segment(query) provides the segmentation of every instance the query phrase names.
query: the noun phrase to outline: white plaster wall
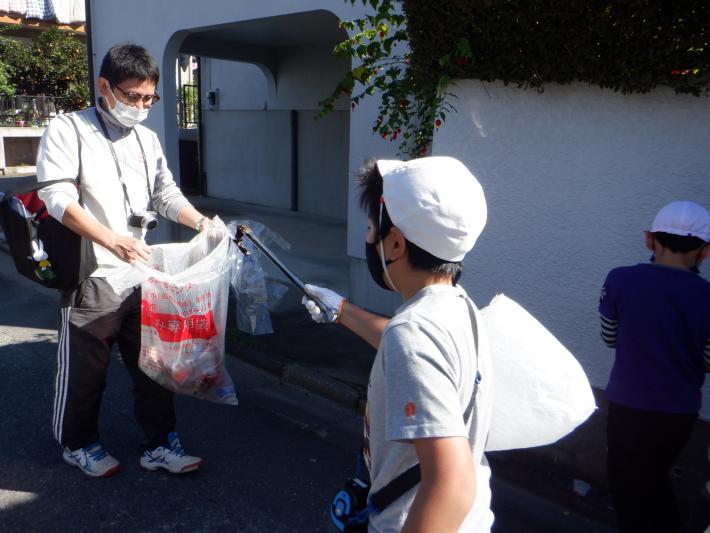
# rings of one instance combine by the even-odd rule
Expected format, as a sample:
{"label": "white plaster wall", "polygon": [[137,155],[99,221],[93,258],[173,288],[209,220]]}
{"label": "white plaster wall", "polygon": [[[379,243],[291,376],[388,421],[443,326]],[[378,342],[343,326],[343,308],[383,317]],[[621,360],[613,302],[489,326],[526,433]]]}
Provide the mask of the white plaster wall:
{"label": "white plaster wall", "polygon": [[[650,254],[643,246],[642,235],[660,207],[676,199],[692,199],[710,208],[710,98],[675,95],[672,90],[657,90],[649,94],[628,96],[583,85],[546,87],[544,94],[474,81],[460,81],[454,89],[457,112],[449,116],[435,138],[434,154],[456,156],[468,166],[484,186],[489,209],[488,224],[474,250],[466,257],[463,285],[482,307],[498,292],[505,292],[538,317],[579,359],[594,386],[605,387],[613,360],[613,352],[600,341],[597,310],[599,290],[607,272],[613,267],[647,261]],[[703,417],[710,418],[710,384],[705,385]]]}

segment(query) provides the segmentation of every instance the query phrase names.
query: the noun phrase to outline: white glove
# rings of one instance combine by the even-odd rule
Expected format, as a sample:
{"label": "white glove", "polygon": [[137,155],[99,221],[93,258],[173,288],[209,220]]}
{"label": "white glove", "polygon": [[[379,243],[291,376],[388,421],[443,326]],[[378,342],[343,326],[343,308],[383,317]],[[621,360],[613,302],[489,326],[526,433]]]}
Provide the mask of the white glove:
{"label": "white glove", "polygon": [[314,285],[306,284],[305,289],[308,294],[319,301],[326,309],[327,313],[323,312],[313,299],[303,296],[302,303],[306,308],[313,320],[318,323],[330,323],[338,321],[342,305],[345,300],[343,296],[329,289],[320,287]]}
{"label": "white glove", "polygon": [[229,235],[229,231],[224,224],[217,216],[212,219],[205,218],[199,222],[199,233],[205,235],[208,243],[213,247],[218,245],[225,237]]}

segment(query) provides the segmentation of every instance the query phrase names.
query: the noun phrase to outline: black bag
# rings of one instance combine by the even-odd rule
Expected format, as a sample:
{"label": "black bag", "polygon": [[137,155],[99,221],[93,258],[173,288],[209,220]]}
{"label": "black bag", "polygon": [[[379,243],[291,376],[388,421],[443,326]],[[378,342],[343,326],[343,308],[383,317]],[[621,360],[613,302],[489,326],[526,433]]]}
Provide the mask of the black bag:
{"label": "black bag", "polygon": [[355,477],[347,480],[343,488],[336,495],[331,503],[329,511],[331,521],[338,531],[345,533],[364,533],[368,532],[369,515],[373,512],[380,512],[419,483],[421,479],[421,469],[418,463],[401,474],[376,493],[370,494],[370,485],[361,475],[364,465],[364,458],[361,451],[358,457]]}
{"label": "black bag", "polygon": [[340,531],[344,533],[367,533],[370,508],[368,499],[371,486],[366,476],[366,471],[363,453],[359,452],[357,459],[355,477],[346,480],[343,487],[335,496],[330,505],[329,513],[332,524]]}
{"label": "black bag", "polygon": [[[35,176],[31,176],[23,179],[0,199],[0,223],[18,273],[47,288],[66,290],[72,289],[89,276],[97,267],[92,243],[74,232],[49,215],[44,204],[37,195],[38,190],[48,185],[64,181],[75,182],[71,179],[49,181],[38,183]],[[75,180],[79,191],[79,203],[83,206],[80,184],[81,168],[81,143],[78,130],[73,119],[69,117],[76,131],[79,144],[79,174]]]}

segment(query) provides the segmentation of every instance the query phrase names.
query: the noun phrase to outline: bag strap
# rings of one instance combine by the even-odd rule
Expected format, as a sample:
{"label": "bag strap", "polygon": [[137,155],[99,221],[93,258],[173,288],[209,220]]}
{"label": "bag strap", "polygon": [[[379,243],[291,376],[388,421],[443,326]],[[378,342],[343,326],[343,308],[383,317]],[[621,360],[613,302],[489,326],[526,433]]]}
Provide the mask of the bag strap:
{"label": "bag strap", "polygon": [[[420,464],[417,463],[395,478],[382,488],[368,498],[368,506],[377,512],[381,512],[396,500],[407,492],[421,481],[421,471]],[[467,425],[475,404],[475,398],[481,378],[478,366],[479,356],[478,350],[479,346],[478,339],[479,339],[478,324],[472,302],[467,296],[461,296],[466,300],[471,320],[476,354],[476,374],[471,398],[467,407],[464,413],[464,421]],[[469,430],[469,434],[473,433]]]}
{"label": "bag strap", "polygon": [[78,191],[79,197],[79,203],[83,208],[83,197],[81,184],[82,166],[82,145],[80,133],[77,125],[74,119],[71,115],[67,114],[67,117],[70,121],[75,131],[77,137],[78,147],[78,158],[79,163],[77,176],[75,180]]}

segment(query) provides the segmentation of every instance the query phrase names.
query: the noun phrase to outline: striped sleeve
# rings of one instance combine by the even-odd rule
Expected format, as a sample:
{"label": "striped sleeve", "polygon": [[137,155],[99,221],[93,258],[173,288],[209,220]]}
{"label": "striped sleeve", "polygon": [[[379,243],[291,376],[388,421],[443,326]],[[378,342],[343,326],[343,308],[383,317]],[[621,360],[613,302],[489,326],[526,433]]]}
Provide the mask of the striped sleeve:
{"label": "striped sleeve", "polygon": [[705,346],[704,353],[704,360],[705,372],[710,372],[710,339],[708,339]]}
{"label": "striped sleeve", "polygon": [[[605,344],[611,348],[615,348],[616,344],[618,328],[618,321],[609,319],[600,313],[601,325],[601,337]],[[707,345],[705,354],[706,360],[706,366],[708,363],[708,347]]]}

